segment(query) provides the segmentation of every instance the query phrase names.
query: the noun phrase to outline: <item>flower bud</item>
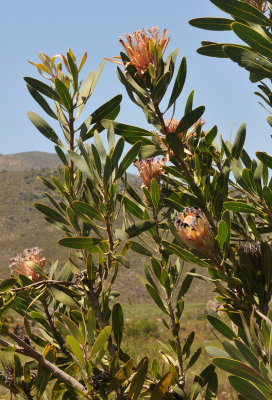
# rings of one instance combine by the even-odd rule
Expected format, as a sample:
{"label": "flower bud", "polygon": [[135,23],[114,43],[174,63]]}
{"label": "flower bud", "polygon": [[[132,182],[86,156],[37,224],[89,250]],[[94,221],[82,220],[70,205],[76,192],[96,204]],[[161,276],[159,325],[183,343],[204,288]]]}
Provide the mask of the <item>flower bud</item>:
{"label": "flower bud", "polygon": [[45,257],[41,258],[41,254],[44,250],[37,248],[39,247],[35,247],[33,248],[25,249],[24,252],[23,256],[20,254],[10,259],[10,263],[9,267],[11,268],[11,273],[16,272],[20,274],[22,274],[26,276],[30,279],[35,282],[37,282],[41,279],[40,275],[33,270],[28,264],[28,260],[38,265],[39,268],[43,268],[45,264],[46,260],[46,258]]}
{"label": "flower bud", "polygon": [[212,257],[214,248],[214,240],[212,232],[207,219],[205,215],[201,210],[202,209],[191,207],[193,208],[186,207],[181,213],[177,213],[174,224],[181,239],[188,247],[193,249],[197,251],[207,257]]}

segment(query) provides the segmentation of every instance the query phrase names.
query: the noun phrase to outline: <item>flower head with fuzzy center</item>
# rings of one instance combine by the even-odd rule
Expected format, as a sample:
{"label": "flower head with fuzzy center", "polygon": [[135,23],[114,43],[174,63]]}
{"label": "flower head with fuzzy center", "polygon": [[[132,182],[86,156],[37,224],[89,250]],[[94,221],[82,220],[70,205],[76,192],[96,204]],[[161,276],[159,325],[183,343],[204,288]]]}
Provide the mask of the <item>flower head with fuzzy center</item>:
{"label": "flower head with fuzzy center", "polygon": [[151,182],[153,178],[160,184],[161,180],[161,177],[164,172],[164,167],[166,160],[165,158],[160,159],[148,158],[150,159],[140,160],[141,159],[137,160],[134,161],[134,165],[136,166],[143,181],[143,187],[144,187],[148,190],[150,190]]}
{"label": "flower head with fuzzy center", "polygon": [[126,40],[125,42],[120,36],[119,40],[126,52],[130,59],[131,60],[124,64],[115,60],[108,59],[108,60],[125,66],[125,69],[128,65],[132,65],[136,67],[139,76],[143,76],[149,67],[150,63],[153,68],[156,76],[158,64],[158,59],[164,55],[166,49],[170,39],[170,37],[166,37],[168,32],[165,28],[162,35],[159,39],[159,30],[157,26],[153,26],[148,31],[151,35],[150,37],[144,29],[135,31],[131,34],[124,35]]}
{"label": "flower head with fuzzy center", "polygon": [[45,257],[41,258],[41,254],[43,250],[36,247],[33,248],[24,250],[23,255],[19,254],[16,256],[10,259],[10,263],[9,267],[11,268],[12,273],[15,272],[22,274],[26,276],[33,281],[37,282],[41,279],[40,275],[31,268],[28,263],[29,262],[35,263],[38,267],[42,269],[45,265],[46,259]]}
{"label": "flower head with fuzzy center", "polygon": [[207,219],[205,215],[201,209],[192,207],[186,207],[181,213],[177,213],[174,224],[181,239],[189,248],[191,248],[208,257],[212,257],[214,248],[214,240],[212,232]]}

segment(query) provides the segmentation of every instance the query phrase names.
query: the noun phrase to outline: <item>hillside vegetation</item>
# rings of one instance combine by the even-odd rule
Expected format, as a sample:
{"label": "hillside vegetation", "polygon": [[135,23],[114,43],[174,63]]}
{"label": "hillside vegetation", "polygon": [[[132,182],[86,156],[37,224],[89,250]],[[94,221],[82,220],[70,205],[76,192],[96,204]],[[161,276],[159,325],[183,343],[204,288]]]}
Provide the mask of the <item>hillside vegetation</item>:
{"label": "hillside vegetation", "polygon": [[[9,273],[9,259],[29,247],[37,246],[43,249],[46,257],[49,261],[58,259],[61,264],[65,263],[69,254],[69,250],[58,245],[57,241],[66,235],[52,227],[33,206],[34,201],[47,203],[47,199],[43,192],[47,190],[38,177],[40,175],[47,178],[57,170],[58,162],[57,156],[53,154],[40,152],[27,152],[18,154],[0,155],[0,179],[1,183],[0,198],[0,278],[6,277]],[[149,301],[149,297],[137,278],[137,274],[143,274],[143,259],[139,254],[130,252],[128,256],[131,265],[130,269],[123,268],[117,288],[122,294],[122,299],[126,302],[130,297],[135,303]],[[204,303],[213,296],[207,283],[196,279],[188,295],[190,301]],[[133,186],[140,187],[140,182],[135,175],[129,175],[129,180]],[[192,266],[185,266],[186,271]]]}

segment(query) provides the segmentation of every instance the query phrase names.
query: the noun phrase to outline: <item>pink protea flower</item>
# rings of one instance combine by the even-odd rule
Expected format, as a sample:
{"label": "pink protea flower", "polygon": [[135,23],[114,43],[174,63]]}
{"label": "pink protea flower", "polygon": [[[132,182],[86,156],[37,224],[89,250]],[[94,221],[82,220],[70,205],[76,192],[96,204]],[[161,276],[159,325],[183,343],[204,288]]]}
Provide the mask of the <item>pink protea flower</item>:
{"label": "pink protea flower", "polygon": [[[106,59],[108,60],[124,66],[133,65],[137,68],[138,75],[140,76],[144,75],[150,64],[151,64],[156,72],[158,59],[157,52],[152,51],[152,48],[157,48],[163,57],[164,54],[170,39],[170,37],[166,38],[168,31],[164,29],[162,36],[158,39],[159,31],[158,26],[154,26],[147,31],[151,34],[151,38],[146,32],[145,29],[135,31],[131,34],[124,35],[126,39],[125,42],[121,36],[119,39],[120,43],[121,43],[130,59],[130,61],[124,65],[123,63],[110,59]],[[120,58],[119,56],[114,58]]]}
{"label": "pink protea flower", "polygon": [[207,257],[212,257],[214,248],[214,240],[212,232],[208,221],[205,215],[201,210],[202,209],[191,207],[193,208],[186,207],[181,213],[177,213],[174,224],[181,239],[188,247],[193,249],[197,251]]}
{"label": "pink protea flower", "polygon": [[11,273],[16,272],[20,274],[22,274],[26,276],[30,279],[35,282],[37,282],[41,279],[40,275],[36,273],[33,269],[30,268],[27,262],[30,261],[36,264],[41,268],[43,268],[45,264],[46,260],[46,258],[45,257],[41,258],[41,253],[42,255],[43,250],[38,248],[39,247],[35,247],[30,249],[25,249],[23,253],[23,256],[20,254],[10,259],[10,263],[9,267],[11,268]]}
{"label": "pink protea flower", "polygon": [[167,119],[164,121],[168,132],[170,133],[174,133],[176,130],[179,124],[180,120],[179,120],[175,118],[170,118],[172,119]]}
{"label": "pink protea flower", "polygon": [[158,159],[152,158],[151,158],[143,160],[139,159],[134,161],[134,165],[136,166],[143,181],[143,186],[148,190],[150,190],[150,187],[152,179],[155,178],[159,185],[161,181],[161,176],[164,172],[164,168],[163,168],[166,162],[165,158]]}

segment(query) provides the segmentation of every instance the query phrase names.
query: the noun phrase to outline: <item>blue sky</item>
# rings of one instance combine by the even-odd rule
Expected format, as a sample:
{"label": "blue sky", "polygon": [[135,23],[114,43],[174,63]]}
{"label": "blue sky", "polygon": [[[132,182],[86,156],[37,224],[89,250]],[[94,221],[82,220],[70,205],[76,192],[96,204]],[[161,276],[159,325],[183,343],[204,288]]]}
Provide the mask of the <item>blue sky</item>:
{"label": "blue sky", "polygon": [[[22,76],[40,77],[35,68],[27,63],[27,59],[38,62],[38,50],[52,56],[58,53],[65,53],[69,45],[79,60],[86,49],[89,56],[82,72],[83,78],[93,69],[97,69],[102,59],[119,55],[121,48],[117,37],[140,28],[158,25],[161,32],[166,27],[172,36],[166,53],[180,47],[179,61],[182,56],[186,56],[188,65],[188,76],[182,96],[177,105],[175,118],[182,117],[186,99],[191,90],[195,89],[195,106],[206,105],[204,117],[207,130],[216,124],[225,139],[229,138],[232,130],[232,138],[243,121],[248,123],[246,148],[252,156],[256,150],[264,150],[270,152],[271,147],[270,128],[266,121],[267,112],[258,105],[258,99],[253,93],[256,88],[248,81],[248,73],[230,61],[213,59],[198,55],[195,50],[200,46],[201,40],[211,40],[225,42],[237,41],[230,32],[212,32],[200,30],[189,26],[188,19],[203,16],[225,16],[208,0],[195,0],[190,2],[183,0],[139,0],[135,2],[120,0],[111,1],[73,0],[46,1],[28,0],[11,0],[1,3],[0,44],[1,60],[0,67],[2,99],[1,116],[1,144],[0,153],[4,154],[35,150],[53,152],[53,145],[38,132],[27,118],[26,113],[29,109],[44,115],[27,91]],[[116,65],[107,62],[86,111],[85,116],[109,99],[119,93],[124,95],[121,112],[116,120],[123,122],[148,128],[143,114],[128,98],[116,75]]]}

